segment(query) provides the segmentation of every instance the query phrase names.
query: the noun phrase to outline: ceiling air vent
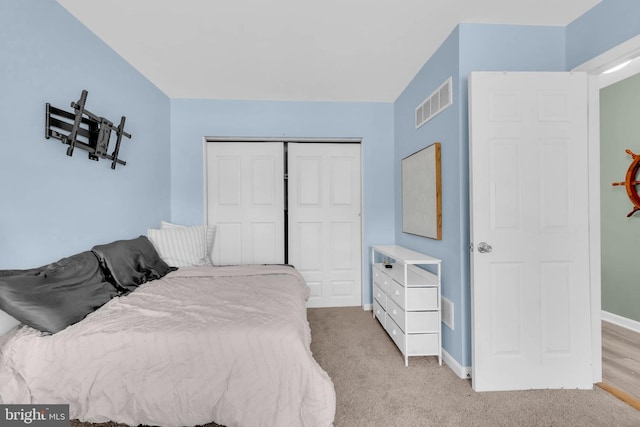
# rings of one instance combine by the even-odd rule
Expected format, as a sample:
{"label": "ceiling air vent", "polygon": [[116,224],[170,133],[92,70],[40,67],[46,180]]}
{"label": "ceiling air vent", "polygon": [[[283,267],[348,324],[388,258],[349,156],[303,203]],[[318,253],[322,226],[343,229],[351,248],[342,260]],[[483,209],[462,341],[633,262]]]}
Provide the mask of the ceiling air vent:
{"label": "ceiling air vent", "polygon": [[416,129],[421,126],[443,110],[452,104],[452,78],[450,77],[441,85],[425,100],[416,108],[415,117],[415,125]]}

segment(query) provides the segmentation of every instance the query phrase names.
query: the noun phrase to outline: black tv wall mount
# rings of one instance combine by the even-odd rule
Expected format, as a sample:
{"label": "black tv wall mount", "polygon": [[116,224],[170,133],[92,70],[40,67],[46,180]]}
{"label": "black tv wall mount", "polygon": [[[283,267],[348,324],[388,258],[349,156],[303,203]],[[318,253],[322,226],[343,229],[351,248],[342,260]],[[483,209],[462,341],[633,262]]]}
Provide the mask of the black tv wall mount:
{"label": "black tv wall mount", "polygon": [[[101,158],[112,160],[111,169],[115,169],[116,164],[126,165],[126,162],[118,158],[122,137],[132,138],[130,134],[124,131],[126,117],[122,116],[119,125],[115,126],[111,121],[93,114],[85,108],[88,92],[84,89],[78,102],[70,102],[74,112],[68,112],[46,103],[46,112],[45,139],[55,138],[68,145],[67,155],[72,157],[75,147],[80,148],[88,152],[89,159],[97,161]],[[111,154],[107,152],[112,132],[116,134],[116,141],[115,148]]]}

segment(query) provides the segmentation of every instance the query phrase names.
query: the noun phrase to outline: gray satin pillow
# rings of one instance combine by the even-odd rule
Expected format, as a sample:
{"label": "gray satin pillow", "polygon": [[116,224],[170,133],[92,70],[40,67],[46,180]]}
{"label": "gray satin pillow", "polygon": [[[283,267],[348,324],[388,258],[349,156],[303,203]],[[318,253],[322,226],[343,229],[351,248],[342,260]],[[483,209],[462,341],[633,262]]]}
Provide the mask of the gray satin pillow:
{"label": "gray satin pillow", "polygon": [[87,315],[103,305],[117,294],[115,288],[106,280],[95,255],[89,250],[41,267],[25,270],[0,270],[0,309],[12,316],[22,323],[44,332],[55,333],[81,320]]}
{"label": "gray satin pillow", "polygon": [[92,251],[98,258],[108,280],[120,291],[126,293],[134,290],[139,286],[149,281],[161,278],[171,271],[178,269],[168,266],[160,257],[151,242],[144,235],[135,239],[115,241],[109,244],[93,246]]}

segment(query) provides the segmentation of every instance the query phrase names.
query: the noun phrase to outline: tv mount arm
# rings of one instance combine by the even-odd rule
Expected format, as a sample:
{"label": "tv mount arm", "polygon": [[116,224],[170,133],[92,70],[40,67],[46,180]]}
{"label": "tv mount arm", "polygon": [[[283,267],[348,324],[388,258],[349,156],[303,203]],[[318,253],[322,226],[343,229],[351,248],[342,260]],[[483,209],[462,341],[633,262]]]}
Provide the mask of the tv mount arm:
{"label": "tv mount arm", "polygon": [[[84,89],[78,102],[71,102],[71,107],[74,111],[73,113],[54,107],[46,102],[46,111],[45,138],[48,139],[52,137],[58,139],[63,143],[68,145],[67,155],[72,157],[75,147],[80,148],[88,152],[89,159],[97,161],[101,158],[112,160],[111,169],[115,169],[116,164],[126,165],[126,162],[118,158],[122,137],[132,138],[130,134],[124,131],[126,117],[122,116],[119,125],[115,126],[112,122],[103,117],[97,116],[85,108],[88,92]],[[108,154],[108,148],[112,132],[116,133],[116,144],[112,154]]]}

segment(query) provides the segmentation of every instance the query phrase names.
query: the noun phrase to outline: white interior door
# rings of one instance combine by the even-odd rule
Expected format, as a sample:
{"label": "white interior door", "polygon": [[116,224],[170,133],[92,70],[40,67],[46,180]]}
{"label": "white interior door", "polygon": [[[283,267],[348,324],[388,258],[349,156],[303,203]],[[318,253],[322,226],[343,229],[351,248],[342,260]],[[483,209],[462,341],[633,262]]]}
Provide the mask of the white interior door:
{"label": "white interior door", "polygon": [[207,166],[207,223],[217,225],[213,259],[215,265],[242,264],[284,263],[284,166],[283,143],[273,142],[244,142],[222,143],[211,142],[206,144]]}
{"label": "white interior door", "polygon": [[349,306],[361,306],[361,228],[360,213],[361,205],[360,144],[336,143],[288,143],[288,184],[289,262],[299,270],[311,288],[311,296],[308,302],[308,307]]}
{"label": "white interior door", "polygon": [[589,209],[587,138],[587,76],[583,73],[509,73],[473,72],[469,77],[471,238],[473,388],[477,391],[555,388],[593,388],[591,333],[588,215]]}

